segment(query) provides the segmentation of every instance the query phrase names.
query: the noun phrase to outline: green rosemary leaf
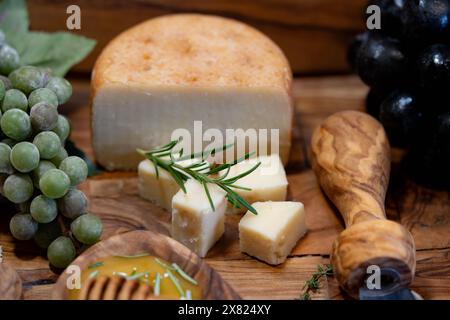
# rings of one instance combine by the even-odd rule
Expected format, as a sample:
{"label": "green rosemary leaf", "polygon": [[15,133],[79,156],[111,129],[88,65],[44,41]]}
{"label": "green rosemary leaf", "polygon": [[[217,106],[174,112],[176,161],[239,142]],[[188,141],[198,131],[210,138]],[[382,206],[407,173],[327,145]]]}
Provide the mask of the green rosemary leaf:
{"label": "green rosemary leaf", "polygon": [[261,162],[258,162],[257,164],[250,169],[234,177],[223,181],[223,182],[231,184],[244,177],[250,174],[256,170],[261,164]]}
{"label": "green rosemary leaf", "polygon": [[154,294],[155,296],[159,296],[160,294],[160,290],[161,276],[159,272],[157,273],[156,274],[155,278],[154,282],[155,280],[154,289]]}
{"label": "green rosemary leaf", "polygon": [[235,192],[228,187],[221,184],[218,185],[223,189],[223,190],[227,192],[228,196],[228,199],[232,198],[234,200],[230,203],[238,203],[249,211],[256,215],[257,215],[257,211],[244,199]]}
{"label": "green rosemary leaf", "polygon": [[317,271],[312,275],[310,279],[306,280],[302,290],[304,291],[301,297],[304,300],[311,300],[311,298],[310,291],[315,292],[320,289],[320,282],[321,278],[325,277],[329,277],[333,275],[333,270],[331,265],[326,265],[325,267],[321,265],[317,265]]}
{"label": "green rosemary leaf", "polygon": [[145,272],[130,274],[132,275],[126,277],[126,280],[130,281],[131,280],[135,280],[145,276],[148,276],[149,275],[149,271],[145,271]]}
{"label": "green rosemary leaf", "polygon": [[232,188],[234,189],[238,189],[247,191],[251,191],[252,189],[250,188],[237,185],[234,185],[233,183]]}
{"label": "green rosemary leaf", "polygon": [[180,177],[179,173],[178,175],[173,168],[169,166],[168,168],[167,166],[167,170],[172,176],[183,192],[185,193],[187,192],[185,187],[184,184],[184,180]]}
{"label": "green rosemary leaf", "polygon": [[305,292],[302,297],[303,300],[311,300],[311,296],[310,296],[309,292]]}
{"label": "green rosemary leaf", "polygon": [[161,266],[166,269],[169,269],[175,271],[175,270],[176,269],[171,266],[166,264],[159,259],[157,258],[155,258],[155,262]]}
{"label": "green rosemary leaf", "polygon": [[159,169],[156,159],[153,159],[152,161],[155,168],[155,173],[158,180],[159,178]]}
{"label": "green rosemary leaf", "polygon": [[185,295],[184,291],[179,281],[172,273],[169,269],[166,269],[166,271],[170,279],[175,286],[180,295],[180,297],[184,297]]}
{"label": "green rosemary leaf", "polygon": [[181,277],[187,281],[193,284],[194,285],[198,285],[198,282],[194,279],[191,277],[180,268],[176,263],[172,263],[172,266]]}
{"label": "green rosemary leaf", "polygon": [[187,155],[178,159],[179,161],[197,158],[201,158],[202,160],[203,161],[209,157],[210,155],[214,155],[217,153],[226,151],[228,149],[234,145],[234,143],[231,144],[222,146],[223,147],[217,148],[209,149],[201,151],[202,152],[193,153],[189,155]]}
{"label": "green rosemary leaf", "polygon": [[210,192],[206,183],[203,182],[202,184],[206,194],[211,207],[213,211],[215,211],[215,207],[212,199],[211,196]]}
{"label": "green rosemary leaf", "polygon": [[230,172],[231,168],[231,166],[227,168],[225,174],[223,174],[222,176],[218,176],[220,177],[215,180],[219,181],[222,181],[227,177]]}

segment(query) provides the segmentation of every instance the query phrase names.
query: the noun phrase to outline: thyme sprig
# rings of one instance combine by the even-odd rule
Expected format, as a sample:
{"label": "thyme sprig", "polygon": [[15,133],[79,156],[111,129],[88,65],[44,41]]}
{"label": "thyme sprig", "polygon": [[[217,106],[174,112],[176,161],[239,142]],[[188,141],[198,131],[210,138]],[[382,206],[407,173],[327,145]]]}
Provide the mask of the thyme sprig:
{"label": "thyme sprig", "polygon": [[[242,157],[231,162],[211,167],[207,160],[210,156],[214,156],[217,152],[222,152],[231,147],[232,145],[225,145],[221,148],[205,150],[201,152],[184,155],[182,148],[179,152],[173,150],[181,140],[175,140],[163,146],[149,150],[137,149],[139,153],[148,159],[154,164],[156,175],[159,179],[159,168],[166,170],[174,179],[184,193],[186,193],[184,183],[191,178],[199,182],[203,187],[211,207],[215,211],[215,207],[210,192],[208,188],[208,184],[213,184],[225,191],[227,200],[235,207],[244,207],[252,213],[257,214],[256,210],[244,199],[240,195],[232,189],[251,190],[236,184],[238,180],[250,174],[258,168],[261,163],[259,162],[250,169],[240,174],[233,177],[229,177],[231,167],[241,162],[250,158],[255,153],[247,153]],[[178,162],[189,159],[194,160],[192,164],[184,166]]]}
{"label": "thyme sprig", "polygon": [[324,266],[320,265],[317,266],[317,271],[312,275],[310,279],[306,280],[302,290],[303,290],[303,293],[301,297],[302,300],[311,300],[311,292],[315,292],[320,289],[320,280],[324,277],[328,277],[333,276],[333,269],[331,264],[329,264]]}

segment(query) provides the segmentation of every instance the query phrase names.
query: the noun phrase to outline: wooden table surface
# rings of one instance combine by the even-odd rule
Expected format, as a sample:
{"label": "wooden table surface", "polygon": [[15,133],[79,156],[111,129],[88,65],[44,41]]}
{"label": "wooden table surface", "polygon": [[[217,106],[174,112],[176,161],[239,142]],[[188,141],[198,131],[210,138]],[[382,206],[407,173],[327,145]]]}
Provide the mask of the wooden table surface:
{"label": "wooden table surface", "polygon": [[[236,243],[238,218],[228,218],[226,234],[208,255],[207,260],[236,290],[245,299],[292,299],[299,298],[304,283],[316,269],[318,264],[329,263],[329,254],[332,242],[342,229],[342,220],[323,195],[310,168],[308,153],[309,142],[312,131],[324,118],[337,111],[349,109],[362,110],[367,89],[355,76],[336,76],[296,79],[294,86],[296,109],[296,124],[294,132],[295,141],[288,170],[290,186],[290,197],[306,203],[308,234],[294,250],[286,263],[277,267],[272,267],[240,253]],[[419,186],[406,176],[399,165],[395,164],[387,199],[387,213],[389,218],[399,221],[411,231],[415,239],[417,248],[417,272],[412,288],[426,299],[450,299],[450,192],[432,190]],[[140,227],[156,228],[149,221],[148,210],[152,211],[151,218],[158,220],[157,231],[167,234],[168,215],[151,207],[136,195],[136,178],[134,173],[106,173],[90,179],[82,187],[90,199],[90,210],[103,218],[105,227],[104,236],[127,230],[113,230],[113,225],[124,211],[136,213],[131,220],[123,221],[123,225],[129,224],[129,229]],[[44,254],[38,250],[32,242],[19,242],[13,240],[8,231],[9,214],[2,214],[0,218],[0,243],[3,247],[4,261],[17,269],[24,282],[24,299],[48,299],[58,275],[50,269]],[[61,111],[70,118],[72,125],[72,140],[92,158],[92,149],[90,141],[89,80],[73,78],[74,94],[71,100]],[[340,291],[335,280],[330,278],[322,283],[322,290],[313,296],[322,299],[341,299],[346,298]]]}

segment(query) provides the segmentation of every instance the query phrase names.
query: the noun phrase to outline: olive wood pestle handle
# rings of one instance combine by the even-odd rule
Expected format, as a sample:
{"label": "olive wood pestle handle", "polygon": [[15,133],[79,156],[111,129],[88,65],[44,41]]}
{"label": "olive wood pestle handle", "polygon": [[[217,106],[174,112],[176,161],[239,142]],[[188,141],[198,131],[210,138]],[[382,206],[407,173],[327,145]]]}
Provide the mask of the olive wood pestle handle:
{"label": "olive wood pestle handle", "polygon": [[314,131],[311,144],[314,171],[323,190],[340,212],[345,222],[346,228],[334,242],[331,257],[334,272],[340,285],[347,293],[356,298],[359,296],[359,291],[368,275],[367,268],[373,264],[383,269],[395,269],[401,277],[397,280],[403,286],[409,286],[413,279],[415,270],[415,248],[414,241],[409,231],[399,224],[386,219],[384,204],[390,171],[390,147],[383,127],[373,118],[365,113],[354,111],[343,111],[331,116]]}

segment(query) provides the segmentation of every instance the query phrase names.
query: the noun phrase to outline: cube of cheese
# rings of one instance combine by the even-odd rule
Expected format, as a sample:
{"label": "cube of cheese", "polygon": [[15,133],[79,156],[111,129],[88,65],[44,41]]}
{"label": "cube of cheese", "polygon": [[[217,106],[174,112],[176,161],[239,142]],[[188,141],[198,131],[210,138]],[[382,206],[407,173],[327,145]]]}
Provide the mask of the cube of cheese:
{"label": "cube of cheese", "polygon": [[[194,121],[201,121],[205,134],[208,129],[219,129],[224,138],[227,129],[265,129],[270,133],[272,129],[279,130],[278,136],[272,140],[270,134],[265,138],[257,137],[258,141],[267,142],[269,148],[272,142],[279,143],[279,149],[267,153],[279,152],[284,163],[288,161],[293,120],[293,101],[291,97],[292,74],[287,59],[279,48],[267,37],[253,28],[240,22],[225,18],[195,14],[176,14],[148,20],[122,33],[107,45],[97,60],[93,72],[91,86],[93,145],[97,161],[108,170],[135,170],[140,160],[135,148],[148,149],[168,143],[176,129],[187,129],[195,140]],[[210,143],[205,141],[203,148]]]}
{"label": "cube of cheese", "polygon": [[275,265],[283,263],[301,237],[306,233],[305,214],[303,204],[298,202],[272,202],[259,202],[252,205],[257,211],[257,216],[248,211],[241,220],[239,226],[240,250],[269,264]]}
{"label": "cube of cheese", "polygon": [[[232,167],[229,172],[228,177],[233,177],[249,170],[259,162],[261,162],[260,166],[250,174],[238,180],[235,184],[242,187],[250,188],[251,190],[234,189],[236,192],[249,203],[269,201],[286,201],[288,182],[285,171],[279,156],[280,155],[274,154],[269,156],[261,156],[257,158],[244,161]],[[239,208],[235,208],[229,202],[226,214],[232,214],[245,213],[245,207]]]}
{"label": "cube of cheese", "polygon": [[[138,167],[138,186],[139,194],[141,197],[154,203],[160,207],[170,212],[172,208],[172,197],[181,189],[172,176],[165,170],[161,168],[158,168],[159,177],[157,177],[154,164],[149,160],[142,160]],[[176,163],[182,166],[188,166],[201,160],[198,159],[193,159],[191,160],[184,160]]]}
{"label": "cube of cheese", "polygon": [[179,190],[172,200],[172,237],[177,240],[196,253],[201,257],[205,257],[210,248],[217,242],[224,233],[225,221],[225,213],[227,201],[225,197],[226,193],[221,189],[215,185],[208,185],[208,187],[215,210],[213,210],[208,199],[203,186],[196,180],[190,179],[185,183],[186,193],[181,190]]}

